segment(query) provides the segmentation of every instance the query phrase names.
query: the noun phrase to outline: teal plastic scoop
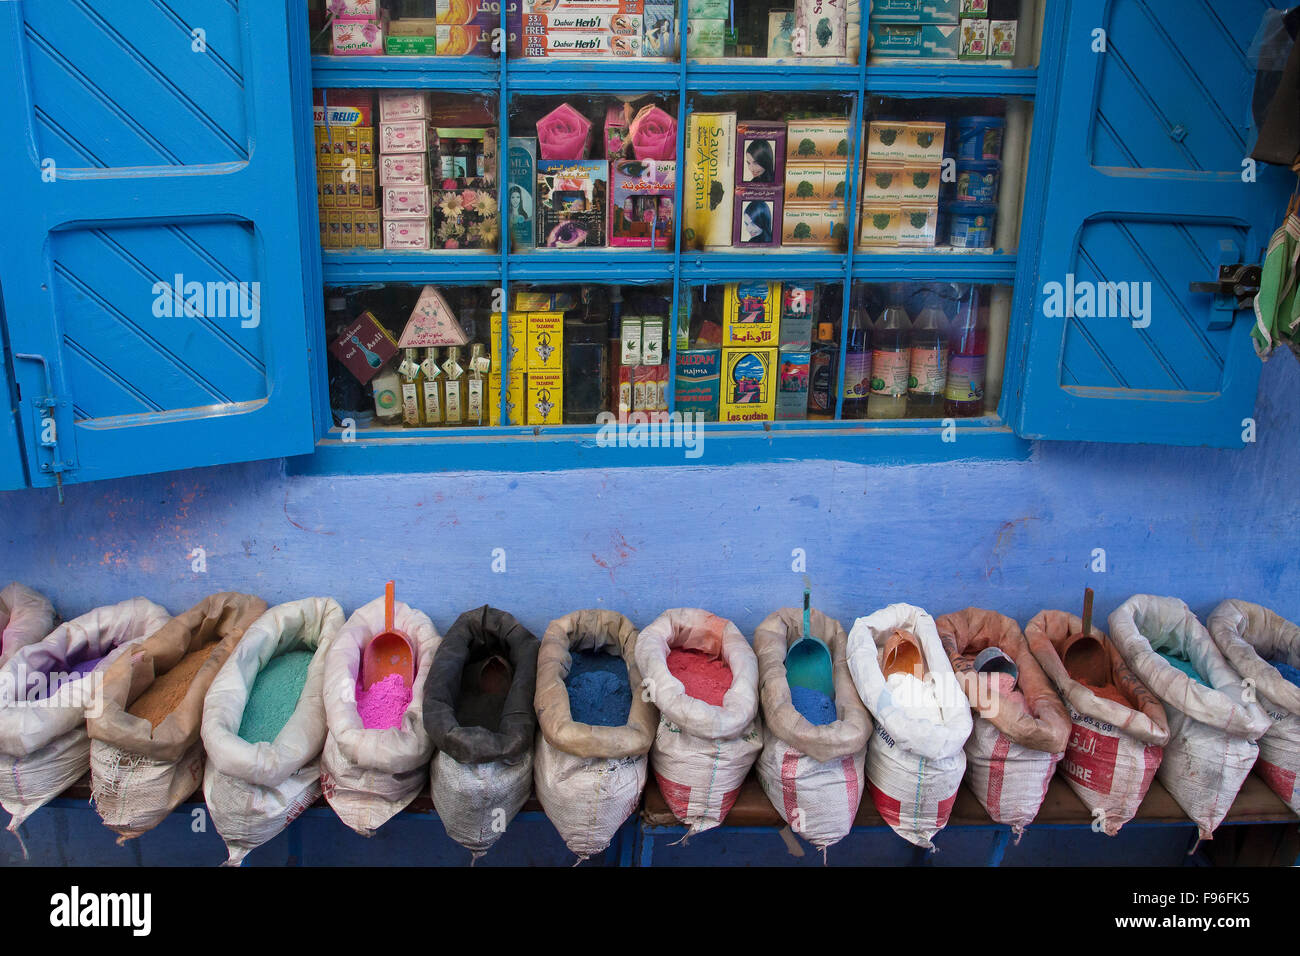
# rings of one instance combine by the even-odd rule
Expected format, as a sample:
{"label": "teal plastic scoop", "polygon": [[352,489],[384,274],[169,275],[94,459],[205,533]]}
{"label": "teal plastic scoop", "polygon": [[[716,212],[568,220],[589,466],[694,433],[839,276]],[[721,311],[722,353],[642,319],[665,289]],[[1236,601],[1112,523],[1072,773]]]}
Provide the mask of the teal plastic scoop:
{"label": "teal plastic scoop", "polygon": [[786,660],[787,679],[790,686],[803,687],[820,693],[833,700],[834,691],[831,653],[825,643],[811,633],[810,584],[805,577],[801,638],[788,649]]}

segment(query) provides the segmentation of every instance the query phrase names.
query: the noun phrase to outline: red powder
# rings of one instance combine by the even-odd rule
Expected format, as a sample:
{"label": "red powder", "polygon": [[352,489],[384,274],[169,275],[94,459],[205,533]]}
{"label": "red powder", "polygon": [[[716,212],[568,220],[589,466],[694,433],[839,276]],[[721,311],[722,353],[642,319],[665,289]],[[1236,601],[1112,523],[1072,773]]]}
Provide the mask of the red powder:
{"label": "red powder", "polygon": [[376,682],[367,690],[363,689],[359,681],[356,687],[356,693],[358,712],[366,729],[387,729],[400,726],[402,718],[412,699],[412,690],[405,682],[400,674],[393,673]]}
{"label": "red powder", "polygon": [[721,706],[725,694],[732,684],[733,674],[723,659],[712,657],[698,650],[672,649],[666,659],[669,672],[684,685],[685,692],[690,696],[715,706]]}

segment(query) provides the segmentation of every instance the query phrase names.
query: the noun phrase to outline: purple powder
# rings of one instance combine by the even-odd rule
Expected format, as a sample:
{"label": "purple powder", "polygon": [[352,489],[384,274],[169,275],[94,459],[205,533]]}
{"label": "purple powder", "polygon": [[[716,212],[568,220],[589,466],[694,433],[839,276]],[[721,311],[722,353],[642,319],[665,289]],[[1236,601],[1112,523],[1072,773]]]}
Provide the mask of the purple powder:
{"label": "purple powder", "polygon": [[94,657],[86,658],[68,670],[67,673],[78,677],[86,675],[95,669],[107,654]]}

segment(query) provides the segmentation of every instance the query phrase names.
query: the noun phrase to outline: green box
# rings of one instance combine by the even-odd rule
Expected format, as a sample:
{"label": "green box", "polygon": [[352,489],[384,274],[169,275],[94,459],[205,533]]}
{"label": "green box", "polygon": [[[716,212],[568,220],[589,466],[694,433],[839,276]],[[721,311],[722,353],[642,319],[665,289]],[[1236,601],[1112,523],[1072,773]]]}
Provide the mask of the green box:
{"label": "green box", "polygon": [[385,37],[385,53],[389,55],[406,55],[429,56],[436,55],[436,38],[432,36],[390,36]]}

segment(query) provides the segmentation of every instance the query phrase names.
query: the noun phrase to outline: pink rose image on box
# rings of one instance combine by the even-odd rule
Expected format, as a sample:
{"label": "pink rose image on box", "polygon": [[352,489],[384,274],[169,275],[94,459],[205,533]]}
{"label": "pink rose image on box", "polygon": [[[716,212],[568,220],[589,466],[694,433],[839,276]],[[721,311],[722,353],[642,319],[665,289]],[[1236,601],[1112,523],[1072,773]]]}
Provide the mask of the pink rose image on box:
{"label": "pink rose image on box", "polygon": [[569,104],[564,103],[537,122],[539,155],[543,159],[551,160],[564,159],[587,159],[592,123]]}
{"label": "pink rose image on box", "polygon": [[677,134],[677,123],[673,117],[657,106],[650,105],[642,108],[631,122],[629,132],[634,154],[637,159],[646,160],[671,160],[675,157]]}

